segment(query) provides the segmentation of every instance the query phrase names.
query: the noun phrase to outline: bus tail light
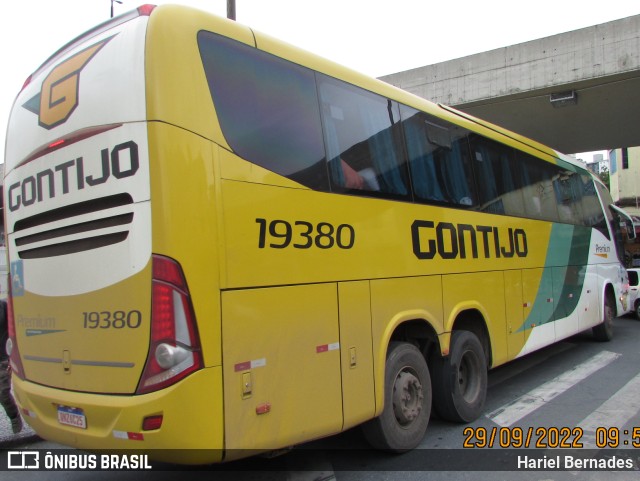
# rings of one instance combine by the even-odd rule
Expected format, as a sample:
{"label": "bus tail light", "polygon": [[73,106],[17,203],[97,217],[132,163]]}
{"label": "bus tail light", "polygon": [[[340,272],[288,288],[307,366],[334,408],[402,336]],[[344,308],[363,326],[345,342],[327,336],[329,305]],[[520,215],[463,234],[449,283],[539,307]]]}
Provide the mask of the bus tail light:
{"label": "bus tail light", "polygon": [[137,392],[139,394],[158,390],[173,384],[193,372],[203,367],[203,363],[193,310],[189,293],[180,265],[173,260],[165,257],[154,255],[153,262],[151,335],[149,352],[145,367]]}
{"label": "bus tail light", "polygon": [[20,358],[16,336],[15,323],[13,307],[12,284],[10,275],[9,274],[8,284],[8,294],[6,302],[6,314],[8,330],[8,337],[6,347],[6,351],[9,357],[12,374],[15,375],[21,379],[25,379],[24,369]]}

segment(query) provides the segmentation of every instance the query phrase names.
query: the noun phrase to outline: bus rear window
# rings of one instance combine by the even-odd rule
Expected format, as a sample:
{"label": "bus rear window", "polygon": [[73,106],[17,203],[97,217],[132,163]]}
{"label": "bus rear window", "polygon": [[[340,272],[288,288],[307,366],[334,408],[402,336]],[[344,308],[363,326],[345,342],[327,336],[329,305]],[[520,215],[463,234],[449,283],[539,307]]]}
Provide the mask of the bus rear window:
{"label": "bus rear window", "polygon": [[236,154],[243,158],[313,189],[328,191],[329,187],[314,73],[310,70],[225,37],[202,30],[198,36],[199,48],[209,86],[221,127],[227,141]]}

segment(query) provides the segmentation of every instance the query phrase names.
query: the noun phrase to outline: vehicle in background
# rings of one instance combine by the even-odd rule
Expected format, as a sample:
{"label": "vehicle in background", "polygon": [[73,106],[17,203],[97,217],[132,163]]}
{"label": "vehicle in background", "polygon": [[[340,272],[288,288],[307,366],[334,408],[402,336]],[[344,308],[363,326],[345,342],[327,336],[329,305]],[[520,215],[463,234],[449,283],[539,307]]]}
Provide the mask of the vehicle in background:
{"label": "vehicle in background", "polygon": [[639,279],[640,269],[630,268],[632,269],[627,269],[627,271],[629,282],[629,303],[635,314],[638,319],[640,319],[640,306],[639,283]]}

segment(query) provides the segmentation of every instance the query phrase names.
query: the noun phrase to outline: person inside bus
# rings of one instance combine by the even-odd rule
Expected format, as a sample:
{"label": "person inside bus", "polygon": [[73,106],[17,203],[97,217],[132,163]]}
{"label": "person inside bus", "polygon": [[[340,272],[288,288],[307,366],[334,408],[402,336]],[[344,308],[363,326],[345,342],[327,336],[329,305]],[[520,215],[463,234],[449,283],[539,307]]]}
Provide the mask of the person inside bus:
{"label": "person inside bus", "polygon": [[362,189],[365,187],[365,183],[364,179],[357,171],[347,164],[344,160],[340,159],[341,163],[342,170],[344,177],[344,187],[351,189]]}
{"label": "person inside bus", "polygon": [[8,324],[6,316],[6,307],[3,302],[0,306],[0,401],[11,423],[12,430],[15,435],[22,430],[23,424],[17,405],[11,393],[11,378],[9,362],[9,357],[6,348],[8,337]]}

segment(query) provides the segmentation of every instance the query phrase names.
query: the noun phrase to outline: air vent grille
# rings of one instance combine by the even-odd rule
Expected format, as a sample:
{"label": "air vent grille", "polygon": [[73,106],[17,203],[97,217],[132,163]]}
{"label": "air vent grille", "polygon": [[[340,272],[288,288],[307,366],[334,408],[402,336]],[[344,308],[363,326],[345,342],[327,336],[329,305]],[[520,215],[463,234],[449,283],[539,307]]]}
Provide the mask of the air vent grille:
{"label": "air vent grille", "polygon": [[45,212],[17,221],[14,225],[14,240],[20,259],[38,259],[75,253],[94,249],[118,243],[127,239],[134,216],[133,209],[133,198],[128,194],[120,194],[75,204]]}

